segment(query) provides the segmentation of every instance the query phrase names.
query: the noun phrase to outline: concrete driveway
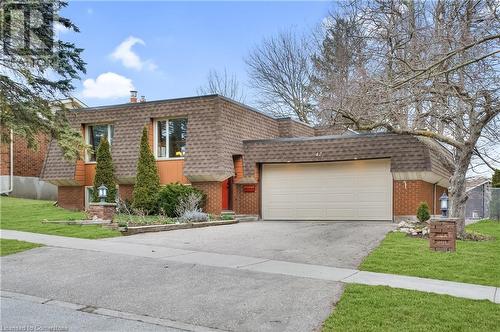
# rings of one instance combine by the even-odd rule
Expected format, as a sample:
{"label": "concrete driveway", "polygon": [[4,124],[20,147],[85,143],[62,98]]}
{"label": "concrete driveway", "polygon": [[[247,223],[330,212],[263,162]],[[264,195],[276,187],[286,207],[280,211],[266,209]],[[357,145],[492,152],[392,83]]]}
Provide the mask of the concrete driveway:
{"label": "concrete driveway", "polygon": [[[312,331],[318,329],[342,294],[342,284],[338,282],[255,271],[177,262],[172,260],[134,256],[126,252],[120,254],[86,250],[51,247],[44,247],[1,258],[1,286],[2,290],[91,307],[121,313],[127,317],[139,316],[160,319],[175,323],[166,327],[185,326],[179,330],[197,331]],[[335,223],[293,222],[253,222],[225,226],[138,235],[97,241],[101,243],[118,242],[135,243],[219,253],[343,267],[355,267],[360,261],[383,237],[394,226],[388,223],[358,222]],[[34,316],[19,317],[19,323],[36,323]],[[93,325],[93,331],[100,331],[99,326]]]}
{"label": "concrete driveway", "polygon": [[153,245],[174,248],[263,258],[311,264],[350,268],[356,268],[370,251],[378,245],[387,232],[395,228],[395,224],[387,222],[359,221],[339,222],[292,222],[260,221],[258,222],[248,222],[225,226],[142,234],[126,237],[113,238],[105,241],[110,241]]}

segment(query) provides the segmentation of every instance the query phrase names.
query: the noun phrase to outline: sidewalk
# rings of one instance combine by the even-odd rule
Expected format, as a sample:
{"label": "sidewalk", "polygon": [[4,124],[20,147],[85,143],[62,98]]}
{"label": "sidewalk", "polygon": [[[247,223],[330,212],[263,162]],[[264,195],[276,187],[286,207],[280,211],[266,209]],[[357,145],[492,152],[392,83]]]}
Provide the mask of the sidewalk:
{"label": "sidewalk", "polygon": [[144,245],[74,238],[7,230],[1,230],[0,234],[1,238],[21,240],[56,247],[94,251],[140,257],[145,257],[177,262],[210,266],[215,267],[236,269],[306,278],[370,285],[380,285],[432,293],[443,294],[464,298],[478,300],[488,300],[500,304],[500,288],[495,287],[415,277],[378,273],[326,266],[305,264],[283,261],[265,259],[254,257],[220,254],[207,252],[186,250]]}

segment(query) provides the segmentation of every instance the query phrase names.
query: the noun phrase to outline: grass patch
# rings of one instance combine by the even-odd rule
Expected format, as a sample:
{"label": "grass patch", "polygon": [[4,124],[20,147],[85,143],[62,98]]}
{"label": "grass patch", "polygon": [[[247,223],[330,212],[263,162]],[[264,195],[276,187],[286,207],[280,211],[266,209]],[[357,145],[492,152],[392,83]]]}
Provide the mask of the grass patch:
{"label": "grass patch", "polygon": [[64,220],[80,220],[86,218],[84,212],[75,212],[52,206],[53,202],[49,201],[35,200],[6,197],[0,197],[0,228],[5,229],[47,234],[91,239],[121,236],[120,232],[104,228],[98,225],[78,225],[56,224],[45,224],[40,221],[46,219],[51,221]]}
{"label": "grass patch", "polygon": [[28,242],[15,240],[5,239],[0,239],[0,256],[4,256],[24,251],[34,248],[43,246],[42,245]]}
{"label": "grass patch", "polygon": [[429,251],[429,240],[409,237],[402,233],[389,233],[383,241],[363,262],[360,267],[361,270],[405,275],[495,286],[500,287],[500,223],[492,221],[483,221],[467,226],[467,230],[495,237],[492,241],[457,241],[457,251],[453,253],[446,253]]}
{"label": "grass patch", "polygon": [[336,331],[432,331],[498,331],[500,326],[500,305],[487,301],[478,301],[408,290],[397,289],[381,286],[348,285],[342,297],[331,316],[324,323],[323,332]]}

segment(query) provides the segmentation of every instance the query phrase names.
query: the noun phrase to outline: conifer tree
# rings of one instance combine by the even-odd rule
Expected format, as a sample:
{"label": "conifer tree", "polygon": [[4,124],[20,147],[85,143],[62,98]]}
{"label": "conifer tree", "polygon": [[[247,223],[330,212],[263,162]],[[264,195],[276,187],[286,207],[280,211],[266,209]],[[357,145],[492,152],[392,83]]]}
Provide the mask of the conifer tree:
{"label": "conifer tree", "polygon": [[101,140],[96,153],[96,171],[94,179],[92,199],[93,202],[99,202],[98,192],[98,188],[102,185],[106,186],[108,190],[106,202],[114,203],[116,200],[116,184],[114,174],[114,169],[110,150],[110,146],[106,137],[103,137]]}
{"label": "conifer tree", "polygon": [[148,135],[147,128],[144,126],[140,146],[140,152],[136,174],[136,180],[133,193],[133,202],[132,207],[135,209],[140,209],[148,213],[152,213],[156,211],[157,196],[160,186],[158,171],[155,158],[150,148],[148,141]]}

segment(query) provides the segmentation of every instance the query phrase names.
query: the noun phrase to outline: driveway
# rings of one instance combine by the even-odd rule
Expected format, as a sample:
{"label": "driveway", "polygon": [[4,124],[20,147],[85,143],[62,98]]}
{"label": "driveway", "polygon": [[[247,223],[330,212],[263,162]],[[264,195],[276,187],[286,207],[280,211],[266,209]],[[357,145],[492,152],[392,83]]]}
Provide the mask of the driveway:
{"label": "driveway", "polygon": [[356,268],[367,254],[379,244],[387,232],[395,228],[395,224],[387,222],[360,221],[338,222],[289,222],[261,221],[259,222],[246,222],[232,225],[204,228],[140,234],[132,236],[107,239],[106,241],[146,244],[165,247],[254,257],[303,263],[349,268]]}
{"label": "driveway", "polygon": [[[1,282],[2,290],[118,312],[126,316],[141,315],[187,325],[181,330],[200,331],[206,328],[228,331],[313,331],[319,328],[341,296],[343,287],[339,282],[256,271],[203,265],[149,257],[138,257],[126,252],[122,254],[55,247],[42,247],[18,254],[2,257]],[[148,244],[167,247],[324,265],[344,267],[355,267],[360,261],[383,237],[394,225],[387,223],[360,222],[332,223],[296,222],[252,222],[225,226],[138,235],[97,241],[103,243],[115,242]],[[19,323],[36,324],[36,317],[27,315],[19,318]],[[99,331],[98,326],[93,326],[93,330]]]}

